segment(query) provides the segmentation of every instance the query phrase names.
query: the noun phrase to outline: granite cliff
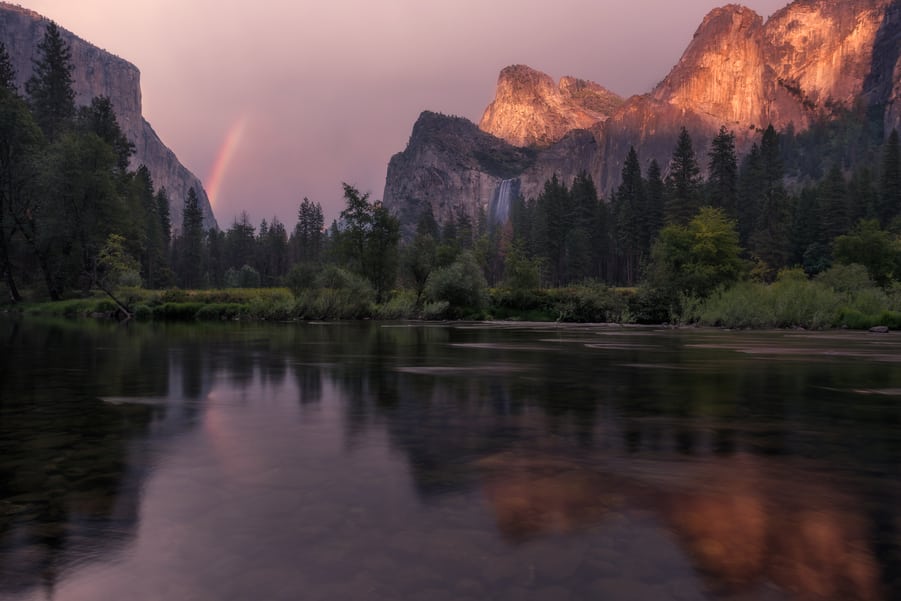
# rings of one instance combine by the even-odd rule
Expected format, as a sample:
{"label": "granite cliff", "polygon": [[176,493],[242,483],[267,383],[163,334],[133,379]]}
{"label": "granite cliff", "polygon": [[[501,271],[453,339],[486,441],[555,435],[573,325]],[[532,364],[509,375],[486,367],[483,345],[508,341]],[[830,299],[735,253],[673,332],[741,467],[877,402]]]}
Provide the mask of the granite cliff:
{"label": "granite cliff", "polygon": [[[207,195],[200,180],[179,162],[175,154],[162,142],[149,123],[143,118],[139,69],[132,64],[89,43],[61,27],[61,32],[72,53],[74,87],[77,105],[87,105],[96,96],[106,96],[112,101],[121,128],[136,147],[131,166],[147,165],[157,188],[165,187],[169,194],[173,229],[180,229],[183,204],[189,188],[194,187],[199,197],[206,227],[216,227],[216,221]],[[46,19],[35,12],[13,5],[0,2],[0,39],[6,46],[15,69],[20,90],[24,90],[24,82],[31,76],[33,59],[38,44],[43,37]]]}
{"label": "granite cliff", "polygon": [[[796,0],[765,21],[751,9],[732,4],[711,11],[703,20],[683,54],[664,80],[648,93],[622,100],[595,83],[565,77],[557,86],[549,76],[517,64],[500,72],[495,100],[488,106],[477,130],[469,127],[473,135],[457,145],[484,155],[503,140],[505,152],[531,151],[531,160],[501,174],[479,168],[479,164],[454,154],[417,154],[410,149],[442,145],[449,127],[433,121],[428,129],[415,129],[407,150],[392,159],[387,173],[384,203],[408,216],[421,210],[422,203],[441,198],[442,210],[434,210],[439,219],[460,208],[473,215],[490,210],[490,201],[499,194],[501,180],[513,180],[524,197],[535,196],[546,178],[555,172],[568,184],[583,168],[591,174],[603,194],[617,186],[628,147],[634,146],[645,164],[653,158],[666,167],[678,132],[684,125],[690,132],[700,155],[723,124],[736,133],[739,150],[745,151],[758,130],[770,124],[803,130],[816,120],[828,119],[843,109],[864,103],[872,114],[881,115],[887,132],[901,125],[901,0]],[[466,179],[481,181],[479,195],[457,184],[456,164],[467,163]],[[443,177],[425,181],[422,172],[441,173]]]}
{"label": "granite cliff", "polygon": [[592,82],[564,76],[556,86],[549,76],[524,65],[513,65],[502,70],[498,80],[495,100],[488,106],[479,124],[480,129],[517,146],[529,146],[546,147],[559,141],[569,132],[575,129],[586,129],[610,116],[624,102],[619,96]]}

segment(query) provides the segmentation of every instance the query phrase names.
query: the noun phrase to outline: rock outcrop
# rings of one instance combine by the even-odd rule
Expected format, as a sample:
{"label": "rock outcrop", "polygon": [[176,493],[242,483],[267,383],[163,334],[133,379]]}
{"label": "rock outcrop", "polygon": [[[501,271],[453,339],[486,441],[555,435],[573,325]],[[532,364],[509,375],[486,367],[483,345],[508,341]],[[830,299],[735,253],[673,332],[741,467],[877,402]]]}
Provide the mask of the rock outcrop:
{"label": "rock outcrop", "polygon": [[[175,154],[162,142],[149,123],[143,118],[139,69],[132,64],[89,43],[60,27],[61,34],[71,50],[73,67],[73,84],[77,105],[87,105],[96,96],[106,96],[112,102],[121,128],[136,147],[132,161],[133,168],[143,164],[147,166],[157,188],[165,187],[169,195],[173,228],[180,229],[183,203],[190,187],[194,187],[199,197],[206,227],[216,227],[216,221],[206,193],[200,180],[179,162]],[[37,13],[14,5],[0,3],[0,38],[6,46],[17,75],[17,84],[24,92],[24,84],[31,75],[38,45],[43,37],[47,20]]]}
{"label": "rock outcrop", "polygon": [[[597,139],[587,130],[572,130],[553,146],[542,149],[517,147],[480,130],[469,120],[425,111],[421,114],[414,127],[406,150],[393,156],[389,164],[384,201],[401,220],[405,235],[409,236],[423,212],[429,207],[438,222],[443,223],[464,213],[476,224],[479,219],[494,214],[493,205],[499,201],[502,190],[514,190],[526,198],[537,196],[546,181],[556,174],[572,174],[567,183],[580,172],[596,169],[595,160],[598,155]],[[515,182],[512,188],[503,182]]]}
{"label": "rock outcrop", "polygon": [[623,102],[619,96],[595,83],[570,77],[563,77],[557,86],[549,76],[524,65],[513,65],[502,70],[499,76],[495,100],[488,106],[479,124],[480,129],[517,146],[547,147],[559,141],[569,132],[575,129],[586,129],[607,119]]}
{"label": "rock outcrop", "polygon": [[[665,169],[680,128],[688,128],[700,156],[722,124],[735,132],[740,153],[745,151],[758,131],[772,123],[778,130],[791,125],[799,132],[817,121],[864,102],[871,114],[883,114],[887,132],[901,125],[901,0],[796,0],[765,21],[751,9],[732,4],[713,10],[704,19],[678,63],[661,83],[647,94],[621,101],[598,85],[565,77],[557,86],[549,76],[517,64],[501,71],[496,98],[488,107],[480,123],[481,130],[515,146],[535,150],[534,158],[517,173],[505,173],[506,178],[519,178],[523,196],[533,195],[553,172],[568,182],[583,168],[591,174],[602,193],[609,193],[619,182],[623,160],[632,145],[645,165],[653,158]],[[425,168],[407,150],[405,160],[392,160],[388,171],[384,202],[393,207],[405,202],[407,213],[427,193],[409,180],[411,172]],[[453,165],[465,159],[449,155],[449,162],[432,161],[427,168],[444,173],[446,185],[435,182],[427,195],[440,196],[449,215],[457,205],[472,213],[487,202],[485,194],[473,196],[468,189],[454,187]],[[467,171],[467,179],[477,179],[487,174],[477,169]],[[428,145],[430,141],[417,138],[418,145]]]}

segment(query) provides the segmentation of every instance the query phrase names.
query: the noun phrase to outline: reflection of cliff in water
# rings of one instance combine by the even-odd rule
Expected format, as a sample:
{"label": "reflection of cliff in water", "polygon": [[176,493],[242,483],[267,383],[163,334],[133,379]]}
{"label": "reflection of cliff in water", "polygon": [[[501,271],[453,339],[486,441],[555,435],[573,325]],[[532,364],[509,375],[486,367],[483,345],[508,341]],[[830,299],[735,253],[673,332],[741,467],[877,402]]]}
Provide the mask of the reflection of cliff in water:
{"label": "reflection of cliff in water", "polygon": [[[778,466],[768,459],[744,455],[699,462],[677,471],[662,461],[625,465],[601,459],[595,464],[558,455],[504,453],[480,461],[484,495],[494,510],[499,530],[513,541],[524,541],[535,537],[603,528],[608,520],[617,521],[637,512],[651,512],[666,529],[665,535],[683,549],[714,594],[752,593],[771,582],[798,599],[855,600],[882,599],[886,586],[897,593],[896,575],[880,564],[872,542],[875,529],[885,525],[874,521],[865,503],[828,477],[816,477],[817,463]],[[893,537],[893,532],[880,532],[880,536]]]}
{"label": "reflection of cliff in water", "polygon": [[[645,349],[629,350],[630,342],[606,343],[617,362],[603,362],[604,353],[555,352],[553,344],[513,333],[501,344],[496,333],[483,338],[477,330],[450,330],[440,352],[429,346],[428,356],[404,351],[417,345],[386,334],[373,334],[368,351],[382,356],[325,369],[356,401],[347,407],[348,436],[376,424],[385,424],[394,445],[405,453],[417,491],[425,501],[480,488],[495,509],[499,531],[513,543],[558,532],[578,532],[595,525],[602,528],[607,515],[639,510],[652,512],[715,592],[749,592],[772,581],[799,599],[882,599],[881,591],[901,592],[897,505],[901,494],[889,476],[897,470],[898,440],[886,418],[897,419],[896,412],[880,413],[867,403],[848,406],[847,386],[857,381],[897,387],[878,366],[860,361],[837,370],[828,363],[761,362],[739,356],[723,364],[721,350],[701,351],[670,342],[666,364],[648,365]],[[531,461],[521,465],[503,450],[521,448]],[[840,474],[872,474],[873,479],[844,481]]]}
{"label": "reflection of cliff in water", "polygon": [[203,397],[206,385],[197,353],[185,348],[171,354],[160,351],[159,339],[146,330],[127,337],[114,324],[53,322],[45,325],[0,319],[0,437],[0,593],[20,593],[39,586],[51,591],[58,576],[74,566],[102,559],[124,548],[135,536],[140,518],[141,490],[154,465],[146,439],[172,436],[181,432],[197,409],[195,400]]}

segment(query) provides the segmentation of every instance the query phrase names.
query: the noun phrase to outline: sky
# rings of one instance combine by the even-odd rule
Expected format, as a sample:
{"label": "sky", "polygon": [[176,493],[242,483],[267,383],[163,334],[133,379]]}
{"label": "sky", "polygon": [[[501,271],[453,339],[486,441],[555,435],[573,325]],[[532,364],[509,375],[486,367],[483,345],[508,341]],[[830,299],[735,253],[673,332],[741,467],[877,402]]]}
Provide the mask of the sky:
{"label": "sky", "polygon": [[[499,70],[510,64],[526,64],[558,79],[565,74],[592,80],[623,96],[649,92],[675,65],[707,11],[726,2],[703,0],[552,0],[254,0],[13,0],[50,18],[82,38],[135,64],[141,71],[143,114],[181,162],[205,182],[220,227],[227,229],[244,210],[255,224],[275,216],[292,230],[303,197],[322,204],[327,224],[343,209],[342,181],[381,200],[389,157],[403,150],[420,111],[429,110],[465,117],[477,123],[493,96]],[[787,4],[787,0],[747,0],[744,4],[766,17]]]}

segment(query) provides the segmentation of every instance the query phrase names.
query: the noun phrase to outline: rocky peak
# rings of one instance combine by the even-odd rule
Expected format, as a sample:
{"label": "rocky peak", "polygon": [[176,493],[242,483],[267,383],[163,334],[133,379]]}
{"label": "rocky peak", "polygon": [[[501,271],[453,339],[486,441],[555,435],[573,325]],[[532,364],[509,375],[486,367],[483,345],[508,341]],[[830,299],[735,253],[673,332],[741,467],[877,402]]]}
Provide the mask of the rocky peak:
{"label": "rocky peak", "polygon": [[[821,111],[835,105],[850,106],[863,94],[865,83],[872,73],[878,57],[875,53],[887,14],[892,5],[897,5],[897,0],[844,0],[840,2],[821,0],[798,0],[771,16],[764,29],[764,41],[767,60],[772,69],[772,84],[786,91],[806,108]],[[774,125],[786,124],[786,117],[778,106],[773,109]]]}
{"label": "rocky peak", "polygon": [[[735,132],[740,152],[745,152],[759,130],[772,123],[779,130],[791,124],[800,132],[814,121],[835,116],[841,108],[863,103],[872,115],[884,115],[886,131],[901,126],[901,0],[796,0],[765,21],[751,9],[732,4],[711,11],[703,20],[678,63],[652,92],[625,101],[594,83],[565,76],[556,86],[550,76],[520,64],[505,68],[499,76],[496,96],[481,119],[479,137],[471,128],[459,148],[469,156],[433,151],[440,145],[449,150],[446,137],[428,141],[421,139],[393,159],[387,175],[385,202],[416,214],[423,202],[431,202],[438,220],[464,206],[471,212],[489,207],[502,181],[516,178],[519,192],[527,198],[536,196],[543,182],[554,174],[568,182],[583,168],[592,176],[603,194],[618,186],[624,157],[633,146],[645,166],[653,158],[665,169],[681,127],[690,130],[696,151],[701,156],[722,124]],[[513,156],[516,149],[531,151],[529,161],[500,161],[506,169],[492,171],[487,156]],[[430,152],[412,152],[413,148],[430,148]]]}
{"label": "rocky peak", "polygon": [[735,4],[712,10],[704,19],[679,62],[652,93],[654,100],[711,116],[724,123],[756,124],[761,123],[765,97],[762,81],[766,67],[761,45],[763,19],[752,10]]}
{"label": "rocky peak", "polygon": [[604,120],[623,103],[621,98],[596,83],[571,77],[563,77],[557,85],[550,76],[525,65],[513,65],[503,69],[499,75],[495,99],[486,109],[479,125],[481,130],[520,147],[547,147],[561,140],[570,130],[589,128]]}
{"label": "rocky peak", "polygon": [[[115,110],[118,121],[125,134],[134,144],[136,149],[132,161],[133,169],[142,164],[147,166],[157,188],[165,187],[169,195],[173,228],[177,230],[181,225],[183,203],[190,187],[194,187],[200,201],[206,227],[216,227],[216,221],[206,193],[200,180],[179,162],[175,155],[160,139],[142,115],[142,104],[139,69],[132,64],[83,40],[60,26],[61,35],[72,51],[73,83],[77,105],[88,105],[95,96],[105,96],[109,98]],[[37,46],[43,38],[47,20],[36,12],[0,1],[0,39],[6,46],[17,75],[17,85],[24,92],[24,83],[31,77]]]}

